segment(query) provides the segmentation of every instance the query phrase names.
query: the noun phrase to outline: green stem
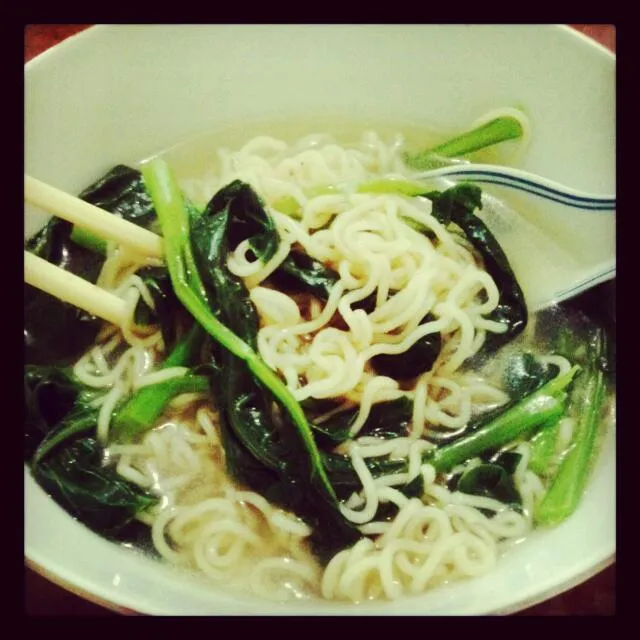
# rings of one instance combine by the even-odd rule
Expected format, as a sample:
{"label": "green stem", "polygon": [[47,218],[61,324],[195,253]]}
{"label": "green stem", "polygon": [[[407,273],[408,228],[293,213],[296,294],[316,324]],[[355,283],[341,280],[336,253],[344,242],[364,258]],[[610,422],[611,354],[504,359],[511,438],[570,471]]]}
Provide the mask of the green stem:
{"label": "green stem", "polygon": [[556,455],[556,446],[559,430],[560,418],[542,426],[530,441],[531,447],[531,456],[529,462],[529,468],[536,473],[542,475],[548,474],[552,463]]}
{"label": "green stem", "polygon": [[469,459],[480,455],[488,450],[500,447],[516,439],[527,435],[536,428],[549,421],[563,416],[565,409],[562,397],[544,396],[539,398],[533,403],[519,404],[490,422],[484,427],[466,437],[439,449],[426,460],[435,467],[437,471],[444,472]]}
{"label": "green stem", "polygon": [[519,138],[523,135],[523,129],[519,120],[511,116],[504,116],[493,120],[478,127],[453,138],[431,149],[421,151],[413,154],[407,153],[404,158],[405,162],[409,168],[420,170],[427,170],[434,167],[438,158],[453,158],[462,156],[486,147],[494,145],[507,140]]}
{"label": "green stem", "polygon": [[438,155],[448,157],[457,157],[504,141],[521,137],[523,133],[522,125],[516,118],[505,116],[491,121],[475,129],[458,136],[433,148],[431,152]]}
{"label": "green stem", "polygon": [[469,459],[480,455],[488,450],[500,447],[521,437],[525,437],[542,425],[558,419],[564,414],[567,394],[563,390],[571,383],[579,368],[575,366],[568,372],[547,383],[476,431],[427,455],[425,461],[433,465],[437,471],[444,472]]}
{"label": "green stem", "polygon": [[107,241],[95,235],[89,231],[74,224],[69,238],[76,244],[99,254],[106,256],[107,252]]}
{"label": "green stem", "polygon": [[192,326],[184,336],[175,346],[172,351],[162,364],[161,368],[166,369],[177,366],[189,366],[195,358],[199,349],[202,345],[205,335],[205,333],[200,325],[194,322]]}
{"label": "green stem", "polygon": [[424,194],[427,190],[424,183],[414,182],[401,179],[391,178],[378,179],[366,181],[357,186],[357,193],[367,193],[398,194],[412,197]]}
{"label": "green stem", "polygon": [[119,442],[129,442],[136,436],[152,428],[165,410],[170,401],[178,395],[186,393],[206,393],[210,390],[207,376],[187,374],[140,388],[131,396],[129,400],[117,413],[113,420],[112,429],[112,439]]}
{"label": "green stem", "polygon": [[550,487],[536,510],[535,516],[537,523],[553,526],[564,520],[575,511],[584,493],[596,445],[606,385],[603,371],[595,367],[586,383],[584,404],[579,413],[572,445],[562,462]]}
{"label": "green stem", "polygon": [[[110,434],[112,440],[121,441],[128,441],[137,435],[152,428],[165,409],[168,403],[177,395],[184,393],[207,392],[208,388],[205,377],[186,374],[185,376],[177,377],[155,384],[143,387],[134,392],[120,408],[116,410],[113,416]],[[188,366],[201,347],[204,336],[204,330],[195,322],[192,327],[175,347],[162,364],[161,369],[166,369],[178,366]]]}

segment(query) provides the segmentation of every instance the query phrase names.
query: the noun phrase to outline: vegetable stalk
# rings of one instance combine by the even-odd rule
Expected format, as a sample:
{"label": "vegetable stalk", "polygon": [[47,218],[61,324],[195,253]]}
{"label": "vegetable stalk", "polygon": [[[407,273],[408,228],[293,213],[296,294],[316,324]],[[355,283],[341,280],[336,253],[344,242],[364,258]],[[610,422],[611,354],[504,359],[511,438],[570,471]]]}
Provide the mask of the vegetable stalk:
{"label": "vegetable stalk", "polygon": [[539,432],[531,439],[531,456],[529,462],[529,468],[536,473],[542,475],[548,474],[551,466],[556,456],[556,444],[558,439],[560,426],[560,419],[551,421],[548,425],[543,425]]}
{"label": "vegetable stalk", "polygon": [[421,151],[413,154],[407,153],[404,157],[404,161],[409,168],[417,170],[425,170],[433,168],[435,164],[444,164],[438,159],[458,157],[507,140],[519,138],[523,135],[523,128],[519,120],[511,116],[506,116],[497,118],[449,140],[431,149]]}
{"label": "vegetable stalk", "polygon": [[116,414],[113,420],[111,438],[120,442],[129,442],[137,435],[152,428],[160,417],[171,400],[180,394],[191,393],[207,393],[210,388],[206,377],[187,373],[161,382],[140,388],[131,396],[129,400]]}
{"label": "vegetable stalk", "polygon": [[[208,391],[207,379],[203,376],[188,374],[173,378],[154,384],[142,387],[132,394],[123,406],[116,410],[112,420],[111,438],[116,441],[124,442],[129,441],[137,435],[152,428],[165,409],[168,403],[176,396],[183,393],[203,393]],[[179,366],[187,366],[193,358],[202,344],[205,331],[195,322],[184,337],[174,348],[162,365],[161,370]]]}
{"label": "vegetable stalk", "polygon": [[425,461],[430,463],[439,471],[444,472],[469,459],[480,455],[488,450],[500,447],[520,437],[526,436],[541,425],[557,419],[564,414],[567,395],[564,390],[572,381],[580,367],[574,366],[571,370],[547,383],[476,431],[467,436],[427,454]]}
{"label": "vegetable stalk", "polygon": [[74,225],[69,238],[76,244],[92,251],[93,252],[106,256],[107,252],[107,243],[104,239],[81,227]]}
{"label": "vegetable stalk", "polygon": [[606,349],[604,331],[600,328],[595,336],[596,348],[591,356],[584,387],[581,405],[578,409],[576,426],[572,445],[562,461],[552,484],[536,509],[535,518],[538,523],[546,525],[555,525],[564,520],[576,510],[585,489],[596,444],[606,386],[605,374],[599,364],[599,360]]}

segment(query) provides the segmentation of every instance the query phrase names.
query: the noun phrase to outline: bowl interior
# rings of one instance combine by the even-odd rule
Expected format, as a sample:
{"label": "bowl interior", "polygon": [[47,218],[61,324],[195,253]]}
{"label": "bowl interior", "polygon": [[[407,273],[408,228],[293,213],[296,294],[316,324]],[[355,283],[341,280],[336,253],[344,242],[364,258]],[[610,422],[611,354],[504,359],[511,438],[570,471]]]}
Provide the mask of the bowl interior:
{"label": "bowl interior", "polygon": [[[533,139],[519,166],[584,191],[615,193],[615,57],[565,27],[541,26],[387,25],[383,26],[255,25],[229,26],[123,25],[88,29],[28,63],[25,76],[25,171],[42,180],[76,193],[115,164],[135,162],[192,137],[231,127],[253,131],[257,122],[306,121],[314,132],[333,118],[359,122],[363,130],[382,122],[421,127],[444,133],[464,127],[489,110],[507,105],[524,107],[532,122]],[[353,612],[353,606],[319,602],[277,606],[213,587],[99,538],[71,519],[41,491],[25,470],[25,552],[30,561],[89,594],[146,613],[200,614],[204,613]],[[586,578],[612,558],[615,550],[615,472],[614,433],[610,433],[587,494],[577,514],[556,529],[538,532],[506,553],[495,571],[480,579],[446,586],[419,598],[359,607],[359,611],[390,613],[485,613],[523,607]],[[44,221],[44,214],[30,209],[25,217],[25,236],[31,235]]]}

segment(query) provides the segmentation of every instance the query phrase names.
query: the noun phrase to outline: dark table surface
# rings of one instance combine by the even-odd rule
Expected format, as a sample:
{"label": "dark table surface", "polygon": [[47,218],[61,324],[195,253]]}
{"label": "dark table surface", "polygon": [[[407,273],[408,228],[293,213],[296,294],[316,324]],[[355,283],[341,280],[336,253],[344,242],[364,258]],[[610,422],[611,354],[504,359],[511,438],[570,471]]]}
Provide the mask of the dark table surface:
{"label": "dark table surface", "polygon": [[[515,614],[519,616],[580,615],[614,615],[616,609],[615,586],[616,568],[614,564],[582,584],[545,602]],[[28,615],[118,616],[112,611],[87,601],[54,584],[31,569],[25,566],[25,610]],[[57,43],[92,25],[82,24],[67,25],[61,24],[32,24],[25,27],[25,62]],[[614,25],[580,24],[572,26],[615,52],[616,48]]]}

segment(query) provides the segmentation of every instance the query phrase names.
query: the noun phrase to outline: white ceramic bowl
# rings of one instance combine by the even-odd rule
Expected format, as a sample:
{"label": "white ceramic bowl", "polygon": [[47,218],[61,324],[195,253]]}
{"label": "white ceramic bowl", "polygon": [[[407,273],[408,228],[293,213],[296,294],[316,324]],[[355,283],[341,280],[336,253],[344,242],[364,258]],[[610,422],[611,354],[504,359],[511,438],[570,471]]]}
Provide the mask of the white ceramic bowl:
{"label": "white ceramic bowl", "polygon": [[[75,193],[115,164],[134,162],[204,132],[249,122],[334,116],[359,120],[364,128],[380,122],[409,123],[447,132],[462,128],[488,110],[507,105],[522,105],[531,117],[534,139],[519,166],[588,192],[615,193],[615,56],[569,28],[557,26],[468,26],[464,25],[308,26],[123,26],[91,28],[50,50],[26,64],[26,173]],[[25,470],[25,554],[29,563],[52,579],[96,602],[149,614],[481,614],[514,612],[575,586],[612,562],[615,554],[615,437],[612,431],[606,441],[584,500],[571,518],[553,530],[537,531],[502,557],[496,569],[487,576],[433,590],[422,597],[364,605],[305,602],[279,606],[229,592],[177,573],[174,569],[105,541],[73,520],[45,495]],[[24,226],[28,235],[42,224],[43,219],[31,215]]]}

